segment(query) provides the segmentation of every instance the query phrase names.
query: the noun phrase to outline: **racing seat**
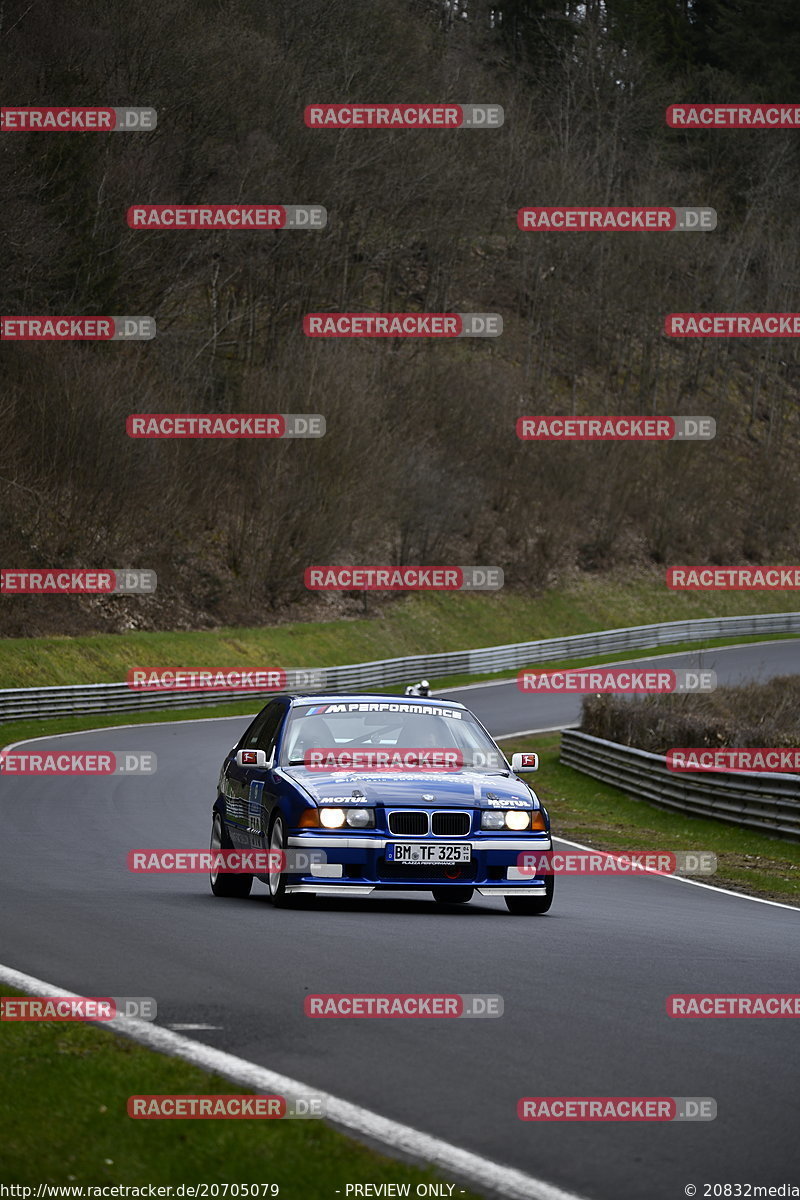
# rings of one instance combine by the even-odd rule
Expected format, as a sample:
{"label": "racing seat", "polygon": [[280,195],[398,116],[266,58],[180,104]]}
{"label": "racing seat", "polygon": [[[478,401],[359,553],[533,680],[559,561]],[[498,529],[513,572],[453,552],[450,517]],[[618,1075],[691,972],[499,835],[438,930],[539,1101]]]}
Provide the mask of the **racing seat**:
{"label": "racing seat", "polygon": [[298,730],[289,749],[288,758],[290,762],[297,762],[297,760],[304,760],[307,751],[321,747],[332,747],[336,745],[334,737],[327,723],[321,717],[303,718],[298,724]]}
{"label": "racing seat", "polygon": [[443,727],[441,718],[426,718],[413,718],[405,722],[399,744],[424,748],[448,748],[453,745],[452,738],[447,736],[449,731]]}

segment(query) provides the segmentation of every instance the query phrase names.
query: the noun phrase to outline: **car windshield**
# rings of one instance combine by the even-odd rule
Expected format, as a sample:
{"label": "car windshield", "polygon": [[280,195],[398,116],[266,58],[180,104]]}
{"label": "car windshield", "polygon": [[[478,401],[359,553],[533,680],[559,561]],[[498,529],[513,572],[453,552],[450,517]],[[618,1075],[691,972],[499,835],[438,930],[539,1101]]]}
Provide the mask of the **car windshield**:
{"label": "car windshield", "polygon": [[[440,769],[469,769],[488,773],[509,772],[508,763],[494,743],[467,711],[400,701],[345,701],[294,706],[288,721],[281,758],[283,766],[328,766],[335,770],[351,766],[379,769],[401,759],[385,751],[406,752],[402,760],[410,770],[417,764],[422,768],[432,763]],[[324,756],[311,754],[322,750],[333,752]]]}

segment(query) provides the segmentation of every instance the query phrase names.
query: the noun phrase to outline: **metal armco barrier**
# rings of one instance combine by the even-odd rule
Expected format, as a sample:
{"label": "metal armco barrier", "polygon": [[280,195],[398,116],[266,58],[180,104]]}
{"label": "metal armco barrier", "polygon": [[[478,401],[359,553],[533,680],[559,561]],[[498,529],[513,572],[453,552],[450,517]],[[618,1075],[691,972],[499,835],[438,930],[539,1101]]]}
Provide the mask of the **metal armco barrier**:
{"label": "metal armco barrier", "polygon": [[[325,668],[327,680],[324,692],[340,692],[384,687],[412,682],[422,677],[434,678],[495,672],[572,658],[594,656],[634,649],[644,649],[697,640],[775,633],[800,633],[800,612],[677,621],[467,650],[414,656]],[[31,717],[182,708],[252,699],[255,705],[273,693],[233,691],[202,691],[148,692],[130,689],[123,683],[0,690],[0,721]],[[275,665],[253,663],[250,668]]]}
{"label": "metal armco barrier", "polygon": [[564,764],[618,788],[631,797],[693,815],[713,818],[793,840],[800,840],[800,776],[765,772],[751,773],[673,772],[667,769],[665,757],[573,730],[563,730],[561,737],[560,761]]}

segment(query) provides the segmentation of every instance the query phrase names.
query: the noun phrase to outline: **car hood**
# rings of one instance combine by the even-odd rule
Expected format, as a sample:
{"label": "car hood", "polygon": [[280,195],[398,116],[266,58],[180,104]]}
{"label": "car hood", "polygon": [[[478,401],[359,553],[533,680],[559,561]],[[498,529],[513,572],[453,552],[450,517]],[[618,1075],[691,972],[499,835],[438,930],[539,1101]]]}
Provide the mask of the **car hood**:
{"label": "car hood", "polygon": [[319,804],[346,803],[368,807],[378,804],[429,807],[530,808],[539,805],[535,793],[524,783],[514,776],[493,775],[465,770],[454,772],[355,772],[346,770],[325,772],[298,767],[284,768],[284,774]]}

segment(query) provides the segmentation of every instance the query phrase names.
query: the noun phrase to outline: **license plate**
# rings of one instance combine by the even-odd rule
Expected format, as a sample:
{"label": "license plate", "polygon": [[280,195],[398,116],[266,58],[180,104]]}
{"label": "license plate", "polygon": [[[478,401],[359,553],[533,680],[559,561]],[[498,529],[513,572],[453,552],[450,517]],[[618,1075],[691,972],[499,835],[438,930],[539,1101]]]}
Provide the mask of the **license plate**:
{"label": "license plate", "polygon": [[421,863],[466,863],[471,861],[471,844],[387,843],[385,857],[387,862],[406,863],[414,864]]}

